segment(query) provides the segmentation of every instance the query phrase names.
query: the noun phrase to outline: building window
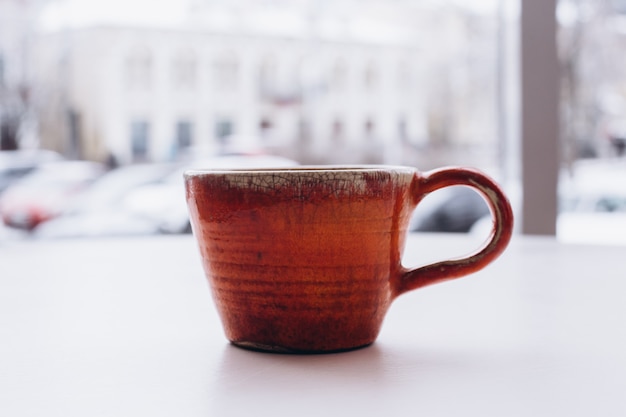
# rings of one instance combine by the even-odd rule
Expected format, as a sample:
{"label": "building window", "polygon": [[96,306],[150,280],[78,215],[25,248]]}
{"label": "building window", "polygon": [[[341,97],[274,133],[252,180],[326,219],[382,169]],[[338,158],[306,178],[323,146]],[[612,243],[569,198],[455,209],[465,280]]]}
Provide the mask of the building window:
{"label": "building window", "polygon": [[398,64],[397,73],[397,85],[398,89],[403,90],[409,87],[411,83],[411,70],[408,63],[406,61],[402,61]]}
{"label": "building window", "polygon": [[366,67],[364,74],[364,85],[367,90],[373,90],[377,88],[379,80],[378,72],[373,62],[369,62]]}
{"label": "building window", "polygon": [[234,125],[231,119],[221,119],[216,122],[215,127],[215,136],[219,144],[224,145],[229,143],[229,137],[233,135],[234,131]]}
{"label": "building window", "polygon": [[136,120],[131,122],[131,144],[132,160],[136,162],[140,162],[148,160],[149,136],[149,123],[144,120]]}
{"label": "building window", "polygon": [[19,119],[15,117],[5,115],[2,117],[0,117],[0,150],[15,150],[19,148],[18,139],[18,131]]}
{"label": "building window", "polygon": [[152,57],[148,48],[142,47],[135,48],[127,57],[125,64],[125,83],[127,88],[133,90],[145,90],[150,88],[152,81]]}
{"label": "building window", "polygon": [[375,136],[375,129],[376,127],[374,121],[370,118],[368,118],[365,123],[364,127],[365,133],[366,138],[371,139]]}
{"label": "building window", "polygon": [[236,55],[231,52],[227,52],[220,55],[213,63],[213,79],[215,90],[228,91],[236,90],[238,86],[239,72],[239,64]]}
{"label": "building window", "polygon": [[312,136],[311,127],[309,122],[307,119],[301,118],[298,124],[298,140],[301,145],[307,145],[311,142]]}
{"label": "building window", "polygon": [[266,56],[261,63],[259,74],[259,85],[260,93],[265,96],[269,95],[273,95],[277,86],[277,64],[275,58],[272,56]]}
{"label": "building window", "polygon": [[402,143],[407,143],[408,141],[408,131],[407,122],[405,118],[406,117],[401,117],[398,121],[398,135]]}
{"label": "building window", "polygon": [[189,148],[193,142],[193,124],[189,121],[183,120],[177,122],[176,129],[176,145],[178,150]]}
{"label": "building window", "polygon": [[186,90],[194,88],[196,84],[196,67],[197,67],[195,55],[192,50],[181,50],[176,55],[172,64],[172,75],[174,87],[178,89],[184,89]]}
{"label": "building window", "polygon": [[259,127],[259,131],[260,135],[263,140],[267,140],[271,134],[273,128],[273,124],[271,120],[268,118],[264,118],[260,120]]}
{"label": "building window", "polygon": [[76,159],[80,159],[82,155],[81,154],[82,141],[81,132],[81,117],[78,111],[74,109],[68,109],[67,114],[68,127],[69,139],[69,147],[68,152],[71,157]]}
{"label": "building window", "polygon": [[346,85],[347,81],[347,67],[345,63],[342,59],[337,59],[332,69],[331,80],[331,88],[336,91],[341,91],[345,90]]}
{"label": "building window", "polygon": [[333,142],[338,143],[343,142],[344,130],[343,122],[339,119],[335,119],[333,122],[332,127],[332,131],[331,135]]}

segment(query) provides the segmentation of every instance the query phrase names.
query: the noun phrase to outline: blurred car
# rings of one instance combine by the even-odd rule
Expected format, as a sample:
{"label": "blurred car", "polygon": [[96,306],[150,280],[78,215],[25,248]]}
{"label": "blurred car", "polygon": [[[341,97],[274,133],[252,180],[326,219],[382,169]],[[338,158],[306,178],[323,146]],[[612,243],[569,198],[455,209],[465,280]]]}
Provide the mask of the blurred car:
{"label": "blurred car", "polygon": [[471,188],[463,186],[452,186],[435,191],[424,198],[418,205],[413,215],[409,229],[410,231],[429,232],[466,233],[470,231],[475,223],[490,213],[487,204],[481,196]]}
{"label": "blurred car", "polygon": [[34,149],[32,150],[24,150],[0,151],[0,194],[13,183],[33,171],[38,166],[44,163],[64,160],[61,155],[53,151]]}
{"label": "blurred car", "polygon": [[178,167],[171,164],[140,164],[117,168],[104,175],[82,194],[58,217],[48,222],[42,224],[34,230],[34,236],[40,238],[59,238],[146,235],[159,233],[159,225],[155,220],[129,209],[127,200],[132,193],[137,187],[160,182]]}
{"label": "blurred car", "polygon": [[190,169],[234,169],[257,168],[285,168],[299,165],[296,161],[286,158],[272,155],[256,154],[244,155],[239,154],[218,156],[189,162],[170,174],[161,181],[139,187],[131,193],[126,201],[128,210],[154,220],[157,224],[161,233],[190,233],[191,229],[185,197],[183,171]]}
{"label": "blurred car", "polygon": [[[559,208],[556,220],[556,232],[558,240],[568,243],[605,244],[626,244],[626,160],[590,160],[577,162],[571,170],[564,170],[559,181]],[[491,216],[485,216],[474,224],[470,232],[484,236],[491,230],[493,222]],[[518,198],[512,200],[521,202],[521,189]]]}
{"label": "blurred car", "polygon": [[98,163],[86,161],[61,161],[42,164],[7,188],[0,198],[0,212],[4,223],[8,226],[27,230],[31,230],[40,224],[53,218],[60,214],[69,202],[106,171],[104,165]]}
{"label": "blurred car", "polygon": [[561,207],[557,220],[557,236],[561,241],[573,243],[626,244],[626,162],[618,159],[613,161],[587,161],[577,164],[574,168],[573,176],[564,178],[562,182],[561,193]]}

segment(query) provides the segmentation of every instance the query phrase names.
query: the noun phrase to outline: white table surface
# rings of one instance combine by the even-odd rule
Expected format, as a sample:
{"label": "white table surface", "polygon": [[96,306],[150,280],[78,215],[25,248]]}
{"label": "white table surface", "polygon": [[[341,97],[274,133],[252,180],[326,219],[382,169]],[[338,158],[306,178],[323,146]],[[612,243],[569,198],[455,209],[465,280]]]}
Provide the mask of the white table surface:
{"label": "white table surface", "polygon": [[[346,353],[311,356],[280,355],[247,351],[229,345],[224,337],[203,274],[195,241],[190,235],[169,237],[98,240],[69,240],[49,242],[0,242],[0,416],[92,417],[99,416],[362,416],[626,416],[626,247],[613,247],[561,245],[550,239],[516,237],[504,255],[486,269],[469,277],[419,290],[400,297],[391,308],[377,342],[370,347]],[[411,235],[407,247],[407,265],[464,253],[476,242],[467,236]]]}

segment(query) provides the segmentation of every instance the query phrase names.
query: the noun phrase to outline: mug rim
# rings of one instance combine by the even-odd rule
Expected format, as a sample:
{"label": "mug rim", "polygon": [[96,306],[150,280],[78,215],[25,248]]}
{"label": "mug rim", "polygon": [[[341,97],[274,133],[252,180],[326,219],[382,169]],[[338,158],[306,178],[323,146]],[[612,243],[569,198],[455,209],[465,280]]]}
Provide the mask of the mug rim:
{"label": "mug rim", "polygon": [[311,173],[342,172],[347,173],[352,172],[356,173],[367,172],[400,172],[413,173],[419,170],[414,167],[398,165],[372,164],[359,164],[357,165],[299,165],[287,167],[262,167],[240,168],[191,168],[184,171],[184,177],[191,177],[217,174],[222,175],[236,175],[240,174],[253,175],[288,173]]}

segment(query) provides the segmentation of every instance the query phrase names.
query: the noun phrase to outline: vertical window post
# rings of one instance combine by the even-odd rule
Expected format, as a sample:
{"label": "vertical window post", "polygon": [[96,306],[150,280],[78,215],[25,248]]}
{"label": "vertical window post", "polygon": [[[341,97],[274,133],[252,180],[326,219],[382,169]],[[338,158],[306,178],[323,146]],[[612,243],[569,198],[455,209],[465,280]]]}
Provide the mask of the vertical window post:
{"label": "vertical window post", "polygon": [[521,97],[522,173],[522,189],[523,193],[522,212],[522,230],[523,234],[556,235],[557,199],[558,174],[560,165],[559,148],[559,75],[556,36],[556,0],[522,0],[521,5]]}

